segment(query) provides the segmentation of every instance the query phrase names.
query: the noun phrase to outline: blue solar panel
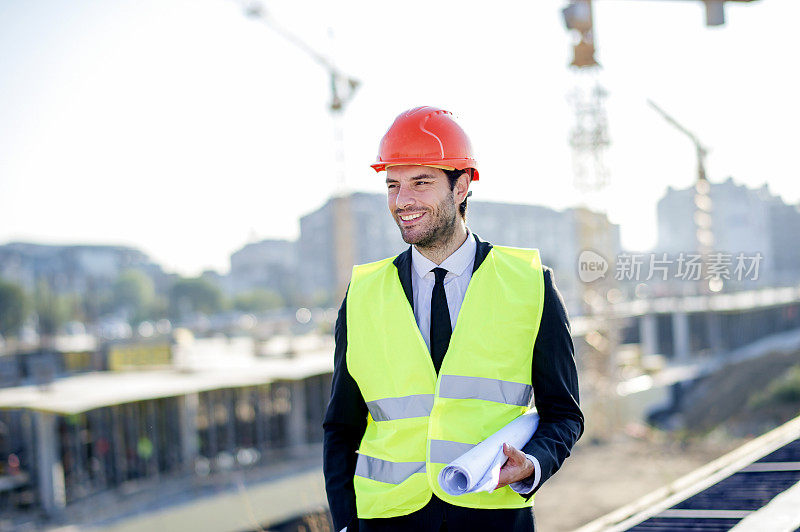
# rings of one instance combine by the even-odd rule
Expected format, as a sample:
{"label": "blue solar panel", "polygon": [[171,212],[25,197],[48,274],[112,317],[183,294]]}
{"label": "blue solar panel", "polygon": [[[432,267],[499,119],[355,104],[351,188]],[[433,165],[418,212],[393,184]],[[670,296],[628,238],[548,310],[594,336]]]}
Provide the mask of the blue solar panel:
{"label": "blue solar panel", "polygon": [[665,518],[653,517],[629,529],[631,531],[641,531],[654,532],[658,531],[669,532],[691,531],[714,532],[720,532],[727,531],[734,527],[741,519],[737,518]]}
{"label": "blue solar panel", "polygon": [[736,473],[701,492],[672,507],[678,509],[729,510],[758,510],[776,496],[800,481],[800,471],[776,471],[774,472],[742,472]]}
{"label": "blue solar panel", "polygon": [[[713,485],[673,506],[671,510],[710,510],[757,511],[767,504],[775,497],[800,481],[800,470],[789,470],[773,471],[740,471],[725,478]],[[666,516],[662,517],[651,517],[629,529],[633,531],[663,532],[698,531],[703,532],[728,531],[741,521],[741,517],[701,517],[690,513],[685,517]],[[757,463],[800,462],[800,439],[797,439],[758,460]],[[765,469],[781,469],[766,465]],[[799,528],[793,532],[800,532]]]}
{"label": "blue solar panel", "polygon": [[756,462],[800,462],[800,439],[798,439],[773,452],[759,460]]}

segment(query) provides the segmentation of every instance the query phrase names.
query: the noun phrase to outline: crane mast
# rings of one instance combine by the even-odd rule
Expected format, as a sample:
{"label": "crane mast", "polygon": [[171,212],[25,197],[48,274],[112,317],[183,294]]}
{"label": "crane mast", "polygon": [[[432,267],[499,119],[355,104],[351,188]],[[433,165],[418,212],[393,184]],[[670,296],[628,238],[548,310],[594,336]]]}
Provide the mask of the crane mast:
{"label": "crane mast", "polygon": [[[670,124],[690,139],[694,145],[697,159],[697,175],[694,187],[695,191],[694,201],[695,207],[694,221],[696,230],[695,235],[697,246],[697,252],[702,256],[701,261],[705,262],[713,250],[714,242],[712,227],[712,201],[710,195],[710,184],[707,178],[705,166],[705,159],[709,150],[702,144],[696,135],[685,127],[650,99],[647,103],[656,111]],[[702,291],[717,291],[722,288],[701,279]],[[721,280],[713,280],[718,284]]]}

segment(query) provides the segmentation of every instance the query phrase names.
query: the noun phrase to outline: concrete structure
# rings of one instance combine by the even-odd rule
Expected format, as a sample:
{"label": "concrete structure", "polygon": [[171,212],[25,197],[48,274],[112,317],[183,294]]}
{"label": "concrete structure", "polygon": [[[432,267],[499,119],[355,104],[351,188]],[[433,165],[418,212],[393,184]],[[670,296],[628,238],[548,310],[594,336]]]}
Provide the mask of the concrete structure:
{"label": "concrete structure", "polygon": [[[710,196],[712,204],[711,225],[714,238],[714,251],[735,254],[742,252],[746,254],[762,253],[763,258],[759,271],[758,285],[790,285],[800,282],[800,247],[794,243],[794,236],[800,232],[800,209],[795,205],[788,205],[771,193],[766,185],[758,189],[752,189],[735,183],[731,177],[721,183],[711,183]],[[694,188],[676,189],[669,187],[666,194],[658,203],[658,241],[656,252],[674,256],[680,253],[697,253],[694,195]],[[753,281],[738,287],[747,289],[754,286]]]}
{"label": "concrete structure", "polygon": [[[712,357],[738,349],[753,343],[767,336],[800,329],[800,287],[783,287],[739,292],[732,294],[715,294],[704,296],[669,297],[621,302],[612,306],[614,318],[620,321],[622,343],[632,343],[641,345],[642,354],[660,354],[677,363],[687,363]],[[581,336],[584,330],[592,330],[593,324],[580,320],[573,322],[573,336]]]}
{"label": "concrete structure", "polygon": [[[603,428],[596,420],[612,419],[635,422],[668,423],[672,415],[680,410],[696,386],[703,387],[703,379],[734,364],[778,353],[796,353],[800,348],[800,288],[786,287],[702,296],[653,298],[623,302],[612,305],[610,313],[601,317],[578,317],[571,320],[571,330],[581,381],[581,405],[605,405],[593,414],[590,409],[586,419],[595,419],[595,425],[587,424],[586,435]],[[591,353],[598,341],[597,329],[611,321],[619,332],[619,346],[608,360],[608,389],[616,388],[616,394],[602,395],[604,388],[595,386],[598,377],[586,379],[595,368]]]}
{"label": "concrete structure", "polygon": [[211,339],[176,345],[171,368],[97,372],[60,378],[43,386],[32,385],[0,388],[0,528],[41,529],[56,523],[88,527],[101,525],[118,530],[151,529],[195,529],[236,530],[265,528],[318,510],[326,505],[321,470],[322,419],[330,392],[332,338],[321,338],[316,349],[290,357],[265,359],[257,356],[251,339]]}

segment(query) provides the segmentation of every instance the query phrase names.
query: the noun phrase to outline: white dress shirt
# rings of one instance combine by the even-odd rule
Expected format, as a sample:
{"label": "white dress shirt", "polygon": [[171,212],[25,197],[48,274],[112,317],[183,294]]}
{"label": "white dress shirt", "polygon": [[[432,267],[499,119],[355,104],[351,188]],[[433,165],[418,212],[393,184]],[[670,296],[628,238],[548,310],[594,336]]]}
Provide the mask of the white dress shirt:
{"label": "white dress shirt", "polygon": [[412,245],[412,285],[415,320],[430,352],[431,299],[435,281],[435,275],[432,270],[437,267],[446,269],[447,273],[444,279],[444,287],[451,324],[451,330],[455,330],[458,315],[469,283],[471,279],[476,249],[476,243],[473,237],[469,233],[465,242],[439,265],[425,257],[418,251],[416,247]]}

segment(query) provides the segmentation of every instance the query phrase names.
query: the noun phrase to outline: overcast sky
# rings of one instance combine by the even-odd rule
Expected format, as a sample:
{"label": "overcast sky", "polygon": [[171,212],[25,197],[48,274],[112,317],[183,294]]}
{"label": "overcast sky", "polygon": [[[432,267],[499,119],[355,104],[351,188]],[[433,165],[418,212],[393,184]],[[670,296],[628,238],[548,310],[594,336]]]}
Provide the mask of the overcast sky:
{"label": "overcast sky", "polygon": [[[329,80],[325,70],[266,26],[244,16],[240,4],[232,0],[0,0],[0,243],[19,240],[53,243],[117,243],[139,247],[169,270],[192,275],[208,267],[226,272],[230,253],[253,239],[298,237],[298,217],[319,207],[338,187],[333,122],[328,112]],[[765,185],[791,203],[800,201],[800,173],[797,162],[800,82],[797,73],[796,23],[800,18],[800,1],[764,0],[727,6],[725,27],[706,28],[700,1],[598,0],[594,4],[598,59],[603,66],[596,79],[608,90],[607,111],[612,144],[606,157],[612,183],[603,194],[586,197],[574,189],[568,135],[575,119],[566,95],[591,80],[569,68],[572,36],[564,29],[560,11],[567,0],[394,2],[276,0],[264,3],[272,18],[336,61],[338,67],[364,83],[342,118],[348,190],[384,191],[383,178],[370,169],[380,138],[398,112],[417,105],[435,105],[457,113],[477,150],[482,179],[473,186],[473,198],[545,205],[558,209],[584,203],[603,210],[622,227],[623,247],[642,251],[656,244],[655,205],[668,186],[687,187],[696,177],[692,143],[645,104],[653,99],[709,145],[708,171],[711,181],[734,180],[752,187]]]}

